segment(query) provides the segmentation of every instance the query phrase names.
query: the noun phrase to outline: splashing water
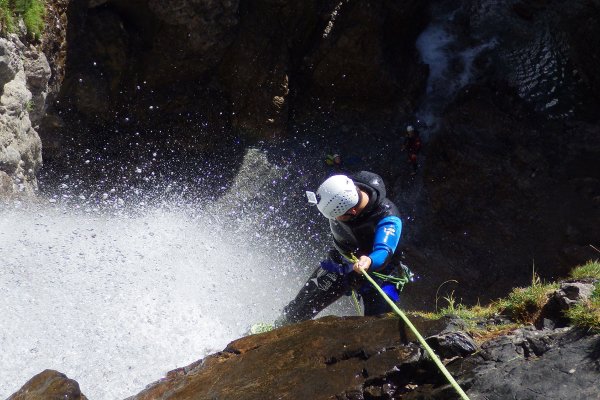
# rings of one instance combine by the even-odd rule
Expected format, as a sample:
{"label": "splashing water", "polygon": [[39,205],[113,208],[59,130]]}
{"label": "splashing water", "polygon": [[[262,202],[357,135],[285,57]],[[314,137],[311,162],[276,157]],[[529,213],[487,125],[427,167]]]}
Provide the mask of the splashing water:
{"label": "splashing water", "polygon": [[480,53],[498,45],[494,37],[475,45],[466,41],[457,34],[455,17],[461,5],[457,3],[454,7],[450,4],[434,4],[432,23],[421,33],[416,42],[416,46],[424,63],[430,67],[425,99],[416,114],[417,120],[426,125],[421,134],[427,140],[429,133],[437,130],[442,110],[461,89],[471,82],[473,78],[473,62]]}
{"label": "splashing water", "polygon": [[[148,384],[162,377],[167,371],[184,366],[224,347],[228,342],[242,336],[253,322],[274,321],[284,305],[293,298],[320,256],[303,244],[286,241],[284,232],[270,227],[263,217],[245,212],[232,215],[230,206],[236,197],[231,194],[221,197],[221,204],[186,204],[167,202],[141,208],[128,203],[119,205],[117,210],[99,210],[47,201],[37,205],[5,205],[0,211],[0,253],[3,259],[0,274],[0,347],[2,351],[0,395],[6,397],[18,390],[31,377],[45,369],[56,369],[78,382],[83,393],[91,399],[107,399],[124,398],[139,392]],[[260,179],[272,184],[270,175],[261,169]],[[238,187],[232,191],[248,197],[248,191]],[[342,313],[340,305],[328,312]]]}
{"label": "splashing water", "polygon": [[[241,336],[252,322],[273,320],[286,301],[292,297],[300,282],[273,271],[280,255],[269,254],[269,249],[246,248],[240,241],[213,227],[202,217],[192,218],[180,211],[153,210],[144,216],[128,218],[68,213],[64,214],[57,209],[47,208],[34,213],[17,211],[3,217],[0,227],[3,267],[0,273],[2,342],[4,379],[0,386],[0,394],[9,395],[35,374],[47,368],[59,370],[79,382],[82,389],[90,398],[124,398],[159,377],[168,369],[185,365],[209,353],[222,349],[228,341]],[[281,265],[292,265],[291,260],[284,260]]]}

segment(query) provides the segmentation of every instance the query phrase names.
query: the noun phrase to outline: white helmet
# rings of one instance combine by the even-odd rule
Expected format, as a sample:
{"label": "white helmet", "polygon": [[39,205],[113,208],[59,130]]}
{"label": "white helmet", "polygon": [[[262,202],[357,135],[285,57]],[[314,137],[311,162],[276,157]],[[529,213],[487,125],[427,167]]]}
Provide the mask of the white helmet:
{"label": "white helmet", "polygon": [[323,182],[320,186],[317,191],[318,202],[317,207],[321,213],[329,219],[333,219],[344,214],[350,209],[358,204],[359,200],[359,195],[356,187],[353,181],[348,177],[344,175],[334,175]]}
{"label": "white helmet", "polygon": [[408,125],[410,126],[407,126],[406,130],[408,131],[406,132],[410,132],[414,131],[414,127],[412,125]]}

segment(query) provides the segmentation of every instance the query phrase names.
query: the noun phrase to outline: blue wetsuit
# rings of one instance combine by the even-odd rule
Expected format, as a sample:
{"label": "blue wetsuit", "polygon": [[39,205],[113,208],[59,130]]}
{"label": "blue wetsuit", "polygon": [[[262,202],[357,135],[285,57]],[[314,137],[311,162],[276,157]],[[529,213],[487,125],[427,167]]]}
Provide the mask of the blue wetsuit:
{"label": "blue wetsuit", "polygon": [[[349,221],[329,220],[335,248],[314,272],[296,297],[284,310],[284,318],[286,322],[296,322],[312,318],[329,305],[352,289],[357,289],[362,296],[366,315],[375,315],[390,311],[390,307],[365,278],[352,271],[351,257],[369,256],[372,262],[369,270],[396,276],[400,263],[400,250],[398,245],[402,229],[402,224],[397,207],[386,196],[385,184],[379,175],[365,171],[349,176],[359,189],[367,193],[369,200],[364,210],[355,218]],[[398,301],[399,295],[394,285],[390,283],[379,281],[383,289],[394,301]]]}

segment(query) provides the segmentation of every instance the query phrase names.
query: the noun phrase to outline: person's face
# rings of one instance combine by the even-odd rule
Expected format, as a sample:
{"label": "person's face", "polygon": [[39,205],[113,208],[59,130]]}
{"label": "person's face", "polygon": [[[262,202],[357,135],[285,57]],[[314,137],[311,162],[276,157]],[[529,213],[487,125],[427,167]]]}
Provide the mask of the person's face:
{"label": "person's face", "polygon": [[356,207],[353,207],[347,211],[343,215],[336,217],[336,221],[337,220],[341,222],[346,222],[356,217],[357,213]]}

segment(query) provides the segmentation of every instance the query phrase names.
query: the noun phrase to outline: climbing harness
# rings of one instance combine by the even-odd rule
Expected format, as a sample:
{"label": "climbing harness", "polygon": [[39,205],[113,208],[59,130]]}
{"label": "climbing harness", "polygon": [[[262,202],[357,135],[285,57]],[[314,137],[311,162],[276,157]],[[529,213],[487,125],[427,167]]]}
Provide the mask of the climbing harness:
{"label": "climbing harness", "polygon": [[[362,273],[392,308],[400,317],[416,336],[419,342],[425,349],[438,368],[439,368],[448,381],[460,396],[462,400],[470,400],[469,398],[460,386],[452,376],[432,349],[408,318],[397,306],[381,288],[370,275],[368,272],[361,268]],[[358,262],[358,258],[353,255],[354,262]],[[373,272],[374,276],[377,272]]]}
{"label": "climbing harness", "polygon": [[[381,273],[375,272],[370,273],[380,280],[385,282],[389,282],[395,285],[395,288],[401,293],[406,283],[413,281],[414,274],[407,269],[403,271],[403,275],[402,277],[387,275]],[[352,296],[353,302],[358,316],[362,316],[362,311],[359,302],[359,296],[354,288],[352,290]]]}
{"label": "climbing harness", "polygon": [[394,276],[382,274],[377,272],[371,272],[372,275],[378,278],[383,281],[393,283],[398,291],[401,292],[403,289],[405,284],[412,280],[413,276],[412,272],[404,272],[403,276],[401,277]]}

